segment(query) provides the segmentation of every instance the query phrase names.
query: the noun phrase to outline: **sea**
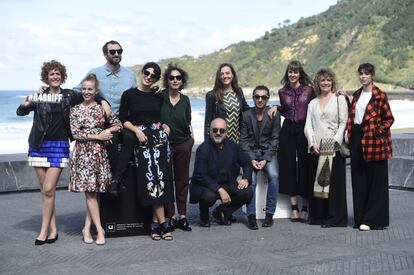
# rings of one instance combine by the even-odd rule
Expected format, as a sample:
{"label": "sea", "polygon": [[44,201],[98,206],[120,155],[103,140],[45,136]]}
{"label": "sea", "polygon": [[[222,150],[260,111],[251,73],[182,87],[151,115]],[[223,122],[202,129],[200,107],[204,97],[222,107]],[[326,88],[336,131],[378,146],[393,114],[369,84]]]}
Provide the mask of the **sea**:
{"label": "sea", "polygon": [[[27,153],[28,145],[28,136],[32,125],[33,115],[32,113],[27,116],[20,117],[15,114],[17,108],[27,95],[35,93],[35,91],[0,91],[0,154],[4,154]],[[410,128],[414,128],[414,101],[398,99],[400,100],[390,100],[390,104],[395,120],[392,129]],[[201,143],[204,138],[204,124],[205,102],[204,97],[190,97],[192,112],[192,124],[196,143]],[[271,105],[280,103],[276,100],[272,100],[268,103]],[[252,100],[247,100],[249,105],[253,106]]]}

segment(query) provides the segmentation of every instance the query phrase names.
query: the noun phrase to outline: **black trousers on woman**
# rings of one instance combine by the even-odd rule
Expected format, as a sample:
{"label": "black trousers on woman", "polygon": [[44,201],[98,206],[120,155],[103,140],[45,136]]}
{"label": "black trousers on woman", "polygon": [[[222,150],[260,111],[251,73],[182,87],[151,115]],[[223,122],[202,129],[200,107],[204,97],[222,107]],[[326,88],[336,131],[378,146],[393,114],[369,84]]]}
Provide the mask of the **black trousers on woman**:
{"label": "black trousers on woman", "polygon": [[385,227],[389,225],[389,202],[388,179],[388,168],[387,159],[379,161],[371,161],[367,162],[363,159],[362,154],[361,141],[363,134],[363,130],[360,125],[354,125],[352,131],[352,138],[350,146],[351,156],[351,169],[353,196],[354,218],[355,223],[353,227],[358,227],[362,224],[367,225],[374,229],[377,227]]}
{"label": "black trousers on woman", "polygon": [[[320,199],[313,196],[310,197],[309,206],[310,224],[315,224],[332,226],[337,227],[347,227],[347,213],[346,190],[346,176],[345,159],[338,153],[333,159],[329,190],[329,195],[328,199]],[[314,182],[318,163],[318,156],[311,154],[308,159],[309,161],[309,168],[310,182]]]}
{"label": "black trousers on woman", "polygon": [[295,122],[285,119],[280,132],[279,141],[279,150],[278,154],[279,162],[279,193],[286,194],[292,196],[300,195],[304,198],[308,198],[310,193],[310,188],[311,184],[309,184],[308,179],[307,148],[308,146],[307,140],[304,134],[304,127],[305,121]]}

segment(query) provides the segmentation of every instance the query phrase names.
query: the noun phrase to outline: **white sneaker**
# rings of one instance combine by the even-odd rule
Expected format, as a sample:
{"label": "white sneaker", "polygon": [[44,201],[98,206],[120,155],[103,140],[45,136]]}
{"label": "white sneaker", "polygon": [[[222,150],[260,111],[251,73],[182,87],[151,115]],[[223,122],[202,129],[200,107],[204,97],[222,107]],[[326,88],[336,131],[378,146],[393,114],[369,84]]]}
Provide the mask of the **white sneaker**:
{"label": "white sneaker", "polygon": [[361,224],[359,228],[359,230],[364,231],[369,231],[370,230],[370,226],[363,224]]}

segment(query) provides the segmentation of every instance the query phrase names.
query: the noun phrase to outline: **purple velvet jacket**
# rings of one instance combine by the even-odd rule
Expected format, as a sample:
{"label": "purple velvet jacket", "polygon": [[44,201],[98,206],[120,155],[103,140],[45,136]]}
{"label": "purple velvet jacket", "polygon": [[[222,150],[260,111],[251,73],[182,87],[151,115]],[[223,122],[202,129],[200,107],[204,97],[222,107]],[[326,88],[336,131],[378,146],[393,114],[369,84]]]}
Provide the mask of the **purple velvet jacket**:
{"label": "purple velvet jacket", "polygon": [[311,86],[300,85],[297,89],[293,88],[289,86],[284,87],[278,91],[279,95],[280,103],[281,106],[280,111],[281,115],[290,120],[294,122],[298,122],[303,121],[306,119],[307,110],[309,102],[315,97],[315,92]]}

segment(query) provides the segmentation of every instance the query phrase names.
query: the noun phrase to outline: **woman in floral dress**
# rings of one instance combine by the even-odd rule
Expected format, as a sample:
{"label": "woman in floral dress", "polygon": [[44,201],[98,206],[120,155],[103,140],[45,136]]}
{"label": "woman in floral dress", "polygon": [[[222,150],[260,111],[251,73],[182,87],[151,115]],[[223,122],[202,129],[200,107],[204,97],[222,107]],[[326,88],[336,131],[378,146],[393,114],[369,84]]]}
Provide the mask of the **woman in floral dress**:
{"label": "woman in floral dress", "polygon": [[[106,192],[111,180],[111,172],[106,146],[112,137],[112,132],[119,131],[122,127],[118,118],[112,112],[107,116],[101,105],[98,105],[94,98],[98,91],[98,82],[94,74],[89,74],[82,82],[82,94],[85,101],[71,109],[70,116],[70,122],[72,134],[76,141],[71,158],[71,181],[69,187],[69,191],[78,192],[85,192],[87,209],[85,223],[82,233],[84,242],[89,244],[93,242],[91,230],[92,221],[97,230],[96,244],[101,245],[105,244],[105,232],[101,225],[98,202],[97,197],[97,193]],[[104,130],[105,122],[109,124],[110,128]]]}

